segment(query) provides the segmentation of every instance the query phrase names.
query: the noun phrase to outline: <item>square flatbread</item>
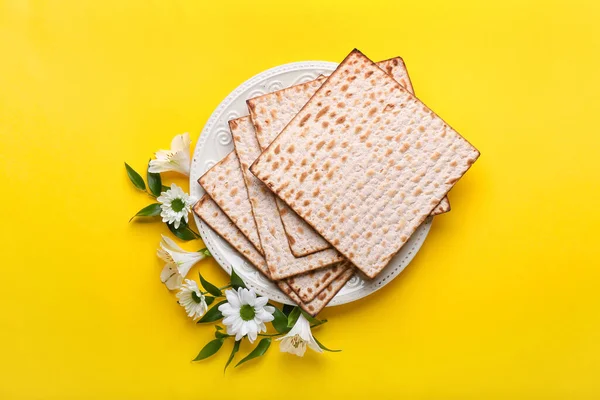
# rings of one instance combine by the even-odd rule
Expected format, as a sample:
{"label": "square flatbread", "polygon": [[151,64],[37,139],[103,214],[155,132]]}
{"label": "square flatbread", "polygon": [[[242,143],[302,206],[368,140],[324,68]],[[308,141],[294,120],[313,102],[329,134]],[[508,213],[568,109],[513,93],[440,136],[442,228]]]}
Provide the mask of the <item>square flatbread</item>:
{"label": "square flatbread", "polygon": [[243,182],[243,178],[238,158],[235,152],[233,151],[203,174],[197,182],[202,186],[209,195],[235,224],[261,254],[263,254],[251,208]]}
{"label": "square flatbread", "polygon": [[251,167],[253,174],[262,180],[299,215],[358,268],[371,278],[379,273],[479,156],[479,152],[431,110],[361,53],[355,49],[340,65],[290,123]]}
{"label": "square flatbread", "polygon": [[[206,194],[194,207],[194,212],[208,225],[218,234],[224,238],[227,242],[239,252],[263,274],[270,279],[269,271],[264,258],[210,197]],[[279,288],[303,309],[313,315],[321,311],[345,284],[353,274],[353,270],[349,268],[345,268],[342,274],[334,279],[312,300],[304,303],[300,298],[285,281],[276,282]]]}
{"label": "square flatbread", "polygon": [[275,197],[267,187],[248,170],[249,165],[254,162],[261,152],[250,117],[246,116],[233,120],[229,122],[236,152],[239,158],[242,171],[249,197],[261,244],[270,273],[274,280],[278,280],[328,266],[345,260],[335,249],[329,249],[317,252],[301,258],[296,258],[291,251],[276,204]]}
{"label": "square flatbread", "polygon": [[[209,196],[219,205],[220,209],[251,242],[259,253],[263,254],[252,212],[250,201],[240,166],[239,160],[235,152],[231,152],[222,160],[209,169],[199,180]],[[331,282],[345,271],[346,266],[336,264],[330,267],[323,268],[286,279],[290,286],[304,302],[310,301]]]}
{"label": "square flatbread", "polygon": [[[314,94],[327,78],[321,77],[313,81],[297,85],[248,100],[247,103],[260,147],[264,151]],[[331,247],[328,243],[282,201],[277,198],[277,204],[280,214],[292,252],[297,258]],[[406,68],[402,58],[396,57],[385,61],[378,62],[377,66],[414,94],[413,88]],[[450,210],[450,205],[446,197],[432,213],[433,216]]]}

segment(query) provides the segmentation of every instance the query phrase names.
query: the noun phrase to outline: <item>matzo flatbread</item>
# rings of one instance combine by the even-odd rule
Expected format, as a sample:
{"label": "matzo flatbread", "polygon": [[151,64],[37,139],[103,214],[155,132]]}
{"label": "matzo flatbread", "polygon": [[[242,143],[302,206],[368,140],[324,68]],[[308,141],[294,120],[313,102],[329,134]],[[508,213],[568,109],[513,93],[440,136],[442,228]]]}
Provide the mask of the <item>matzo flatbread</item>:
{"label": "matzo flatbread", "polygon": [[[247,101],[250,113],[260,147],[264,151],[314,94],[327,78],[321,77],[315,80],[254,98]],[[282,201],[277,198],[277,204],[292,252],[297,258],[306,255],[331,247],[328,243]],[[379,67],[414,94],[411,82],[406,68],[402,58],[398,57],[376,63]],[[450,210],[448,199],[444,198],[438,207],[433,210],[432,215],[436,215]]]}
{"label": "matzo flatbread", "polygon": [[[269,271],[265,261],[262,256],[242,233],[208,195],[204,195],[202,199],[195,204],[194,208],[194,212],[218,234],[224,238],[227,242],[239,252],[263,274],[270,279]],[[324,289],[325,294],[318,298],[304,304],[300,298],[292,289],[285,280],[276,282],[279,288],[301,307],[314,315],[324,308],[335,295],[344,285],[347,281],[346,276],[351,269],[344,269],[343,273],[337,277],[328,285]],[[320,279],[320,277],[312,277],[309,279]]]}
{"label": "matzo flatbread", "polygon": [[356,49],[340,65],[290,123],[251,167],[251,171],[266,184],[321,235],[369,277],[375,277],[406,242],[411,235],[479,156],[479,152],[432,111]]}
{"label": "matzo flatbread", "polygon": [[[218,231],[222,230],[227,241],[235,229],[241,229],[240,225],[231,221],[231,214],[236,215],[238,221],[243,221],[250,234],[245,234],[246,238],[258,236],[256,226],[248,224],[245,217],[239,210],[250,209],[248,217],[254,222],[247,190],[242,175],[237,155],[233,151],[221,161],[211,168],[210,172],[204,175],[211,176],[210,181],[227,181],[227,189],[224,193],[235,193],[231,200],[224,195],[222,190],[215,190],[213,184],[207,185],[211,191],[206,193],[213,199],[218,198],[224,203],[232,205],[229,213],[219,207],[218,211],[228,217],[229,222],[222,221],[219,229],[213,228]],[[336,278],[343,273],[347,266],[334,266],[320,269],[288,278],[288,283],[304,302],[309,302]],[[265,272],[266,264],[262,255],[259,260],[254,253],[249,253],[246,246],[242,246],[248,259],[256,265],[262,273],[270,277],[270,273]],[[203,210],[212,210],[215,218],[220,217],[215,209],[218,205],[211,201],[205,200],[201,206]],[[208,225],[212,226],[210,222],[206,221]],[[236,169],[240,172],[235,173]]]}
{"label": "matzo flatbread", "polygon": [[252,175],[247,168],[257,158],[261,151],[255,135],[254,128],[248,116],[229,121],[236,151],[238,155],[247,189],[262,248],[272,277],[276,280],[282,279],[341,262],[345,259],[334,249],[329,249],[312,254],[305,257],[296,258],[291,252],[275,201],[275,197],[266,186]]}
{"label": "matzo flatbread", "polygon": [[270,274],[264,258],[247,238],[240,230],[227,216],[209,196],[205,194],[193,207],[194,212],[209,226],[233,247],[239,252],[263,274],[270,279]]}
{"label": "matzo flatbread", "polygon": [[302,302],[298,303],[297,301],[298,297],[289,286],[281,285],[280,289],[285,293],[305,311],[313,316],[315,316],[329,303],[351,278],[354,274],[353,268],[348,268],[343,274],[339,276],[328,286],[313,300],[306,303]]}
{"label": "matzo flatbread", "polygon": [[263,254],[255,223],[244,185],[240,165],[236,153],[232,151],[224,158],[208,170],[204,174],[198,181],[208,194],[237,226],[241,231],[251,242],[258,251]]}

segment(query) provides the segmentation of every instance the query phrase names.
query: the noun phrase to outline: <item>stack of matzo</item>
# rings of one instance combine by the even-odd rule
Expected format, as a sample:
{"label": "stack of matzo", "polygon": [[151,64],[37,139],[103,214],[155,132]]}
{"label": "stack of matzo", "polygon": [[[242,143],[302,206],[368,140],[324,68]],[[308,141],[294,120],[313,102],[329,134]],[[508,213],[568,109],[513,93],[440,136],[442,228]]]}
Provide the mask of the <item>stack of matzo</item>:
{"label": "stack of matzo", "polygon": [[477,150],[414,96],[408,73],[400,57],[375,64],[355,49],[330,76],[248,100],[249,115],[229,122],[236,149],[198,179],[208,194],[195,205],[195,213],[226,240],[306,311],[315,315],[327,304],[352,276],[355,268],[371,279],[380,272],[428,215],[437,215],[451,210],[446,194],[479,156]]}

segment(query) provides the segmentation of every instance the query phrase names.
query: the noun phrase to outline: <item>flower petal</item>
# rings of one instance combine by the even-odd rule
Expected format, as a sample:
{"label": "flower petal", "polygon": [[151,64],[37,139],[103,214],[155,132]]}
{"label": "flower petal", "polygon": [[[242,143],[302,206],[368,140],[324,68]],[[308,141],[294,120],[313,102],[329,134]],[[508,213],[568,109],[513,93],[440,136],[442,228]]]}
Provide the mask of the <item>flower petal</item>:
{"label": "flower petal", "polygon": [[229,304],[233,307],[239,309],[242,305],[238,296],[238,295],[235,290],[225,290],[225,295]]}

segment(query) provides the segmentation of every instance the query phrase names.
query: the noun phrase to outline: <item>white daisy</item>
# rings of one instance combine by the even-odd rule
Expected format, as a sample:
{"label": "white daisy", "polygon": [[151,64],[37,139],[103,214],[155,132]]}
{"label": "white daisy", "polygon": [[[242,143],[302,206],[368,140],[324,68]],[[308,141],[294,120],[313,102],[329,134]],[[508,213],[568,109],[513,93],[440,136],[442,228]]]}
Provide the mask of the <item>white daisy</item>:
{"label": "white daisy", "polygon": [[269,322],[273,320],[274,307],[266,305],[269,299],[266,297],[257,297],[253,290],[244,288],[238,288],[238,290],[227,290],[225,294],[228,302],[218,307],[224,317],[223,322],[226,326],[228,335],[235,335],[236,342],[246,335],[251,343],[256,340],[258,333],[266,331],[265,322]]}
{"label": "white daisy", "polygon": [[178,302],[185,310],[188,316],[194,320],[201,318],[207,312],[207,306],[204,295],[200,291],[196,282],[192,280],[186,279],[183,285],[177,294]]}
{"label": "white daisy", "polygon": [[173,171],[181,173],[187,176],[190,174],[190,149],[191,141],[187,132],[185,133],[174,137],[171,143],[171,150],[160,150],[155,153],[156,159],[150,161],[149,172],[158,173],[169,171]]}
{"label": "white daisy", "polygon": [[162,221],[165,222],[174,224],[175,229],[179,228],[181,219],[184,219],[187,224],[188,220],[188,216],[195,201],[179,187],[173,183],[170,189],[160,195],[157,200],[161,205],[161,213]]}
{"label": "white daisy", "polygon": [[157,254],[166,264],[161,273],[161,281],[166,285],[169,290],[173,290],[179,287],[193,265],[206,257],[206,254],[202,252],[190,252],[182,249],[171,239],[163,235]]}
{"label": "white daisy", "polygon": [[312,335],[310,325],[304,316],[301,313],[298,320],[288,334],[281,338],[276,339],[281,342],[280,344],[280,352],[287,352],[302,357],[306,350],[307,345],[315,351],[320,353],[323,351],[317,343]]}

